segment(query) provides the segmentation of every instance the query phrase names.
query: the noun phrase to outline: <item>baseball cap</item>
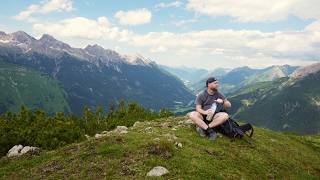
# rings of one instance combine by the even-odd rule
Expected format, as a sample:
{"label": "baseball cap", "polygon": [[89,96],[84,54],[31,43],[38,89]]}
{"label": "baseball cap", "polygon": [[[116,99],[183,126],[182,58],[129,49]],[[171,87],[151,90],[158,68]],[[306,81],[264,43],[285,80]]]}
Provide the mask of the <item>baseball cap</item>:
{"label": "baseball cap", "polygon": [[213,77],[209,77],[206,82],[206,87],[208,87],[208,84],[213,82],[216,81],[217,81],[217,79]]}

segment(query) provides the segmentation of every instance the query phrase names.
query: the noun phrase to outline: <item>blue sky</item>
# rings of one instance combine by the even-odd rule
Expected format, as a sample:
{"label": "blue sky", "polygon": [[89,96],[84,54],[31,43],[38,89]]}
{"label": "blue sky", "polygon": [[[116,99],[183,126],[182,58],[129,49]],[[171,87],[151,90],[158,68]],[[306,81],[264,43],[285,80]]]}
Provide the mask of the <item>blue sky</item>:
{"label": "blue sky", "polygon": [[84,47],[88,44],[98,44],[106,48],[115,50],[122,54],[129,54],[138,53],[151,59],[158,63],[173,66],[184,66],[211,69],[219,67],[231,68],[240,66],[263,67],[282,64],[305,65],[319,61],[320,51],[319,47],[320,39],[320,14],[318,10],[320,6],[320,0],[284,0],[280,1],[272,0],[264,1],[242,0],[210,0],[166,1],[162,0],[156,1],[128,1],[120,0],[116,1],[62,0],[24,1],[20,0],[2,1],[0,20],[0,30],[9,33],[22,30],[38,38],[44,33],[49,34],[75,47]]}

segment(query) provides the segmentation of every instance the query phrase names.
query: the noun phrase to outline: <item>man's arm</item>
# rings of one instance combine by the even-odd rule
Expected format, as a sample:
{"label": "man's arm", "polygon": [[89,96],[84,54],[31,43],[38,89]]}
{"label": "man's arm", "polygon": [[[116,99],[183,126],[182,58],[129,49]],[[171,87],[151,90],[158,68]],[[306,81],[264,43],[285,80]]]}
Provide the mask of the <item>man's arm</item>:
{"label": "man's arm", "polygon": [[231,103],[226,99],[217,99],[216,102],[223,105],[225,109],[230,108],[231,107]]}
{"label": "man's arm", "polygon": [[219,97],[216,102],[218,102],[218,103],[223,105],[224,109],[230,108],[231,106],[231,105],[230,101],[227,100],[224,95],[219,92],[218,97],[219,95]]}
{"label": "man's arm", "polygon": [[225,109],[230,108],[231,108],[231,104],[230,101],[229,101],[226,99],[225,98],[223,105]]}
{"label": "man's arm", "polygon": [[196,105],[196,111],[200,113],[200,114],[207,115],[207,111],[205,111],[203,110],[201,105]]}

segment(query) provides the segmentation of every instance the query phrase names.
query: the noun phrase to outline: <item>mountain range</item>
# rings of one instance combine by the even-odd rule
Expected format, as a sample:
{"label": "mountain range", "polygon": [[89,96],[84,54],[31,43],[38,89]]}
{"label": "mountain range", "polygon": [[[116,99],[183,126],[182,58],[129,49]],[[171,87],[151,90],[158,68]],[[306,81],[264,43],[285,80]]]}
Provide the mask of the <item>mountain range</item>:
{"label": "mountain range", "polygon": [[302,134],[315,134],[320,132],[320,70],[320,63],[317,63],[310,66],[302,67],[298,69],[288,77],[279,78],[273,81],[262,82],[246,86],[238,90],[238,92],[230,96],[229,99],[232,103],[233,106],[231,112],[235,118],[244,120],[252,123],[258,126],[280,131],[285,131],[296,132]]}
{"label": "mountain range", "polygon": [[[305,67],[300,67],[287,65],[279,66],[272,66],[262,69],[255,69],[247,67],[243,67],[232,69],[221,76],[217,76],[220,83],[219,91],[223,93],[233,103],[229,113],[233,118],[242,120],[258,126],[278,131],[282,131],[295,132],[301,134],[315,134],[320,132],[320,63],[316,63]],[[197,93],[205,89],[206,77],[191,85],[192,90]],[[189,106],[182,106],[175,110],[178,115],[194,110],[194,104],[189,104]]]}
{"label": "mountain range", "polygon": [[164,65],[160,65],[160,68],[174,75],[178,78],[182,80],[186,86],[192,90],[195,83],[199,82],[199,80],[201,80],[205,79],[210,76],[219,77],[220,77],[226,74],[230,70],[226,68],[218,68],[211,70],[201,69],[197,68],[183,67],[172,67]]}
{"label": "mountain range", "polygon": [[[22,31],[19,31],[14,33],[8,34],[0,31],[0,58],[3,62],[22,66],[36,71],[42,74],[48,75],[58,81],[61,87],[66,93],[65,99],[67,101],[72,113],[80,114],[85,106],[92,108],[101,105],[107,109],[112,100],[115,104],[121,99],[128,101],[135,101],[148,108],[156,110],[173,107],[177,103],[187,103],[194,98],[194,95],[186,88],[182,82],[172,75],[162,71],[155,62],[138,54],[134,55],[122,55],[112,50],[104,48],[98,45],[89,45],[84,48],[74,48],[67,44],[56,39],[49,35],[45,34],[38,40]],[[30,93],[30,97],[38,95]],[[2,111],[6,110],[6,107],[2,107]],[[6,96],[2,92],[0,96]]]}
{"label": "mountain range", "polygon": [[205,83],[207,78],[210,76],[218,77],[217,78],[219,81],[220,86],[220,90],[227,95],[236,92],[239,88],[244,87],[248,85],[257,83],[258,82],[272,81],[279,78],[287,77],[296,70],[299,66],[282,65],[284,66],[271,66],[266,68],[260,69],[254,69],[246,66],[233,69],[228,71],[226,70],[218,75],[214,74],[209,74],[204,77],[198,79],[200,80],[191,85],[192,89],[195,93],[202,91],[205,87]]}
{"label": "mountain range", "polygon": [[49,35],[43,35],[39,40],[21,31],[9,34],[0,31],[0,54],[1,76],[0,81],[1,95],[0,113],[7,111],[16,111],[20,105],[26,104],[32,108],[44,108],[49,114],[58,111],[80,115],[85,105],[93,109],[100,104],[106,109],[111,102],[118,103],[120,99],[137,102],[145,107],[157,110],[161,108],[174,108],[178,114],[184,114],[195,107],[192,103],[195,98],[194,94],[204,89],[205,79],[210,76],[216,76],[220,83],[220,91],[226,95],[232,103],[230,114],[234,117],[251,123],[255,125],[280,131],[288,131],[304,134],[319,133],[320,127],[320,85],[320,63],[304,67],[291,66],[287,65],[279,66],[272,66],[262,69],[255,69],[247,67],[241,67],[230,70],[222,68],[209,71],[204,69],[172,68],[157,64],[153,61],[138,54],[132,55],[122,55],[112,50],[104,48],[98,45],[89,45],[84,48],[74,48],[67,44],[60,41]]}

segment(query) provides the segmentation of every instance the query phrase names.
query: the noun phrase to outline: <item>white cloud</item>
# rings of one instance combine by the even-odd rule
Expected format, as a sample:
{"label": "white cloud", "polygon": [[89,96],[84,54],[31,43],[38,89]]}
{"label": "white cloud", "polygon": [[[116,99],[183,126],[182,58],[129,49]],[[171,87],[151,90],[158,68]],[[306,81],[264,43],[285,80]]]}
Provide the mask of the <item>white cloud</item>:
{"label": "white cloud", "polygon": [[[203,66],[205,62],[210,65],[210,61],[230,67],[234,66],[238,63],[241,65],[246,65],[258,67],[268,64],[281,64],[292,62],[289,64],[300,64],[310,62],[318,61],[320,56],[320,32],[319,30],[320,24],[316,21],[308,26],[304,30],[298,31],[263,32],[256,30],[232,30],[228,29],[212,30],[195,31],[183,33],[163,32],[151,32],[144,34],[138,34],[128,30],[117,27],[111,24],[106,17],[100,17],[95,20],[82,17],[75,17],[57,22],[39,23],[34,24],[33,28],[38,34],[45,33],[49,33],[62,39],[67,38],[74,38],[76,42],[81,38],[96,41],[112,42],[121,47],[125,46],[136,49],[136,51],[146,50],[145,54],[151,53],[150,56],[159,60],[169,58],[179,63],[179,58],[187,61],[180,62],[180,64],[186,63],[195,65],[199,64]],[[167,55],[171,55],[168,57],[163,57]]]}
{"label": "white cloud", "polygon": [[111,26],[107,17],[100,17],[96,20],[93,20],[82,17],[76,17],[74,18],[67,19],[54,23],[51,22],[47,23],[37,23],[32,26],[35,32],[39,34],[43,33],[47,33],[61,37],[71,37],[89,39],[109,39],[113,40],[117,39],[119,41],[127,41],[126,37],[130,37],[131,32],[127,30],[119,30],[119,28]]}
{"label": "white cloud", "polygon": [[135,10],[129,11],[119,11],[114,15],[118,20],[120,24],[125,25],[136,25],[145,24],[150,22],[152,17],[152,13],[148,10],[144,8],[142,9]]}
{"label": "white cloud", "polygon": [[162,46],[157,46],[159,47],[154,47],[150,49],[150,52],[153,53],[163,53],[167,51],[167,49],[166,48]]}
{"label": "white cloud", "polygon": [[164,8],[175,7],[177,8],[181,6],[182,4],[182,2],[180,1],[176,1],[168,3],[163,3],[163,2],[156,5],[155,6],[156,9]]}
{"label": "white cloud", "polygon": [[173,23],[174,25],[178,27],[185,26],[185,25],[195,23],[199,21],[198,19],[194,18],[193,19],[181,20],[174,22]]}
{"label": "white cloud", "polygon": [[17,15],[13,17],[14,19],[19,20],[25,20],[34,21],[34,18],[32,18],[32,15],[37,14],[47,14],[51,12],[57,11],[60,12],[65,11],[69,11],[73,10],[73,1],[71,0],[45,0],[47,1],[43,1],[39,4],[33,4],[27,7],[26,10],[25,10],[21,12]]}
{"label": "white cloud", "polygon": [[308,31],[320,31],[320,20],[316,21],[312,23],[305,27],[305,30]]}
{"label": "white cloud", "polygon": [[55,11],[69,11],[73,10],[73,1],[71,0],[52,0],[48,1],[45,1],[44,5],[43,3],[42,5],[39,12],[45,14]]}
{"label": "white cloud", "polygon": [[311,18],[320,19],[320,13],[319,9],[320,5],[320,0],[271,0],[265,1],[243,0],[239,1],[235,0],[189,0],[187,5],[187,9],[193,11],[197,13],[206,15],[211,16],[229,16],[234,17],[236,21],[243,22],[251,22],[274,21],[283,20],[292,15],[302,18]]}
{"label": "white cloud", "polygon": [[265,33],[265,32],[249,30],[206,30],[208,31],[203,31],[183,33],[157,32],[151,32],[145,35],[136,35],[131,38],[131,44],[137,46],[145,46],[153,48],[161,47],[166,49],[171,53],[190,55],[196,53],[209,56],[211,54],[224,56],[229,58],[234,57],[240,57],[255,58],[259,55],[266,57],[277,59],[306,60],[312,61],[313,60],[319,60],[320,54],[320,32],[295,31],[279,32]]}

